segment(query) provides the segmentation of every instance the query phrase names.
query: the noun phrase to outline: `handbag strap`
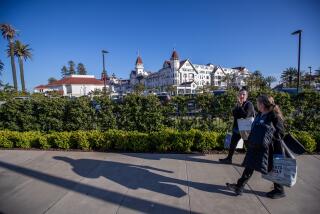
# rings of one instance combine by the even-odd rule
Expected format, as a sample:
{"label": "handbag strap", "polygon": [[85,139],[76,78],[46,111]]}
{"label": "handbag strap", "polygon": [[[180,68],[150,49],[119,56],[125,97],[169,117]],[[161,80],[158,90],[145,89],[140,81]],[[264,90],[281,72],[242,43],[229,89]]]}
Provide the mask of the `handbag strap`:
{"label": "handbag strap", "polygon": [[292,152],[287,146],[284,142],[285,141],[281,140],[281,144],[285,151],[285,155],[290,158],[293,159],[295,159],[295,157]]}

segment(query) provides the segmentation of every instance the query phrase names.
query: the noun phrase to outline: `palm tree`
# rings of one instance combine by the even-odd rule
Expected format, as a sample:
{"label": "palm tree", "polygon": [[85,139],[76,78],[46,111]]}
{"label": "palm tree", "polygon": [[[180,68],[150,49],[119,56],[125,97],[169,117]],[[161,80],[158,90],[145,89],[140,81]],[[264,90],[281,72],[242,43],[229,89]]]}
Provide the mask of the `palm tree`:
{"label": "palm tree", "polygon": [[265,78],[265,80],[267,83],[269,87],[270,89],[271,87],[271,85],[272,83],[277,81],[276,77],[272,76],[269,76]]}
{"label": "palm tree", "polygon": [[16,31],[11,25],[7,24],[0,24],[0,30],[1,28],[3,38],[7,39],[9,43],[10,53],[11,61],[12,73],[14,88],[16,90],[18,90],[17,78],[16,74],[16,70],[14,58],[14,38],[16,35]]}
{"label": "palm tree", "polygon": [[263,77],[262,73],[258,70],[257,70],[252,73],[253,77],[253,82],[254,86],[256,89],[260,88],[260,85],[261,87],[263,81]]}
{"label": "palm tree", "polygon": [[296,68],[289,67],[291,68],[288,68],[284,71],[282,73],[281,78],[284,83],[288,84],[289,87],[292,87],[294,83],[295,81],[296,83],[297,77],[298,72]]}
{"label": "palm tree", "polygon": [[31,59],[32,58],[32,54],[31,53],[32,49],[31,48],[30,49],[28,44],[26,45],[25,45],[18,40],[16,40],[14,46],[14,55],[18,57],[19,62],[20,72],[21,83],[22,91],[24,92],[26,91],[25,86],[24,72],[23,63],[23,58],[26,62],[27,59]]}

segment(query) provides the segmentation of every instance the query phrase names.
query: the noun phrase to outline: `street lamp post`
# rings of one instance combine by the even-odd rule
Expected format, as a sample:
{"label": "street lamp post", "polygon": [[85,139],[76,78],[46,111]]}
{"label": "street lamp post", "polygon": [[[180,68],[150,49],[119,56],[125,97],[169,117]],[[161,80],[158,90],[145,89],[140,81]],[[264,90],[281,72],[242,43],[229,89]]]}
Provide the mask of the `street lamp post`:
{"label": "street lamp post", "polygon": [[312,67],[311,66],[307,67],[309,68],[309,85],[311,88],[311,80],[312,70],[311,72]]}
{"label": "street lamp post", "polygon": [[106,85],[107,73],[105,67],[105,59],[104,54],[110,53],[108,51],[104,50],[102,50],[103,64],[103,69],[102,74],[104,85],[104,94],[106,94]]}
{"label": "street lamp post", "polygon": [[297,94],[299,93],[300,79],[300,63],[301,47],[301,36],[302,30],[298,30],[292,33],[292,35],[294,35],[298,34],[299,36],[299,40],[298,55],[298,71],[297,86]]}

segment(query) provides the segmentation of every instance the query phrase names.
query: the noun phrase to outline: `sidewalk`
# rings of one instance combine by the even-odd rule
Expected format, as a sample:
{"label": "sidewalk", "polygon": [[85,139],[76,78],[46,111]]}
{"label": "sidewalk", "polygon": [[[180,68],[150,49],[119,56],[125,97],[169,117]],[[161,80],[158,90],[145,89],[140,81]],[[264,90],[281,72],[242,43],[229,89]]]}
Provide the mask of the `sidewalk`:
{"label": "sidewalk", "polygon": [[298,157],[299,172],[297,184],[292,188],[286,188],[287,197],[282,199],[274,200],[264,197],[265,192],[271,191],[272,183],[262,179],[260,173],[255,173],[248,185],[243,196],[236,196],[225,188],[225,182],[236,182],[243,170],[240,164],[244,155],[235,155],[234,165],[227,165],[219,164],[218,159],[225,155],[152,154],[79,152],[0,150],[0,213],[28,213],[32,214],[41,213],[164,213],[229,213],[256,213],[279,213],[302,214],[320,213],[320,155],[307,155]]}

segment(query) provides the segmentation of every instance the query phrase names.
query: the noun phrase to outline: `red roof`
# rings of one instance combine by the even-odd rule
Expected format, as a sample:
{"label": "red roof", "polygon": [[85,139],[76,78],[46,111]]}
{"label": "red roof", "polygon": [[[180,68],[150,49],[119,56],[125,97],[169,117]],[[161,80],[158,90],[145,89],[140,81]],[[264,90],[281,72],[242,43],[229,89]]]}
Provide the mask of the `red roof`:
{"label": "red roof", "polygon": [[140,56],[138,56],[136,61],[136,65],[139,64],[143,64],[142,59]]}
{"label": "red roof", "polygon": [[67,85],[72,84],[85,84],[98,85],[102,85],[104,84],[102,80],[99,80],[94,78],[90,78],[74,77],[66,77],[62,79],[51,83],[46,86],[50,86],[48,87],[52,86]]}
{"label": "red roof", "polygon": [[42,89],[49,88],[45,85],[38,85],[40,86],[36,86],[35,89]]}
{"label": "red roof", "polygon": [[174,50],[171,57],[171,61],[173,59],[174,60],[178,60],[179,58],[178,53]]}

